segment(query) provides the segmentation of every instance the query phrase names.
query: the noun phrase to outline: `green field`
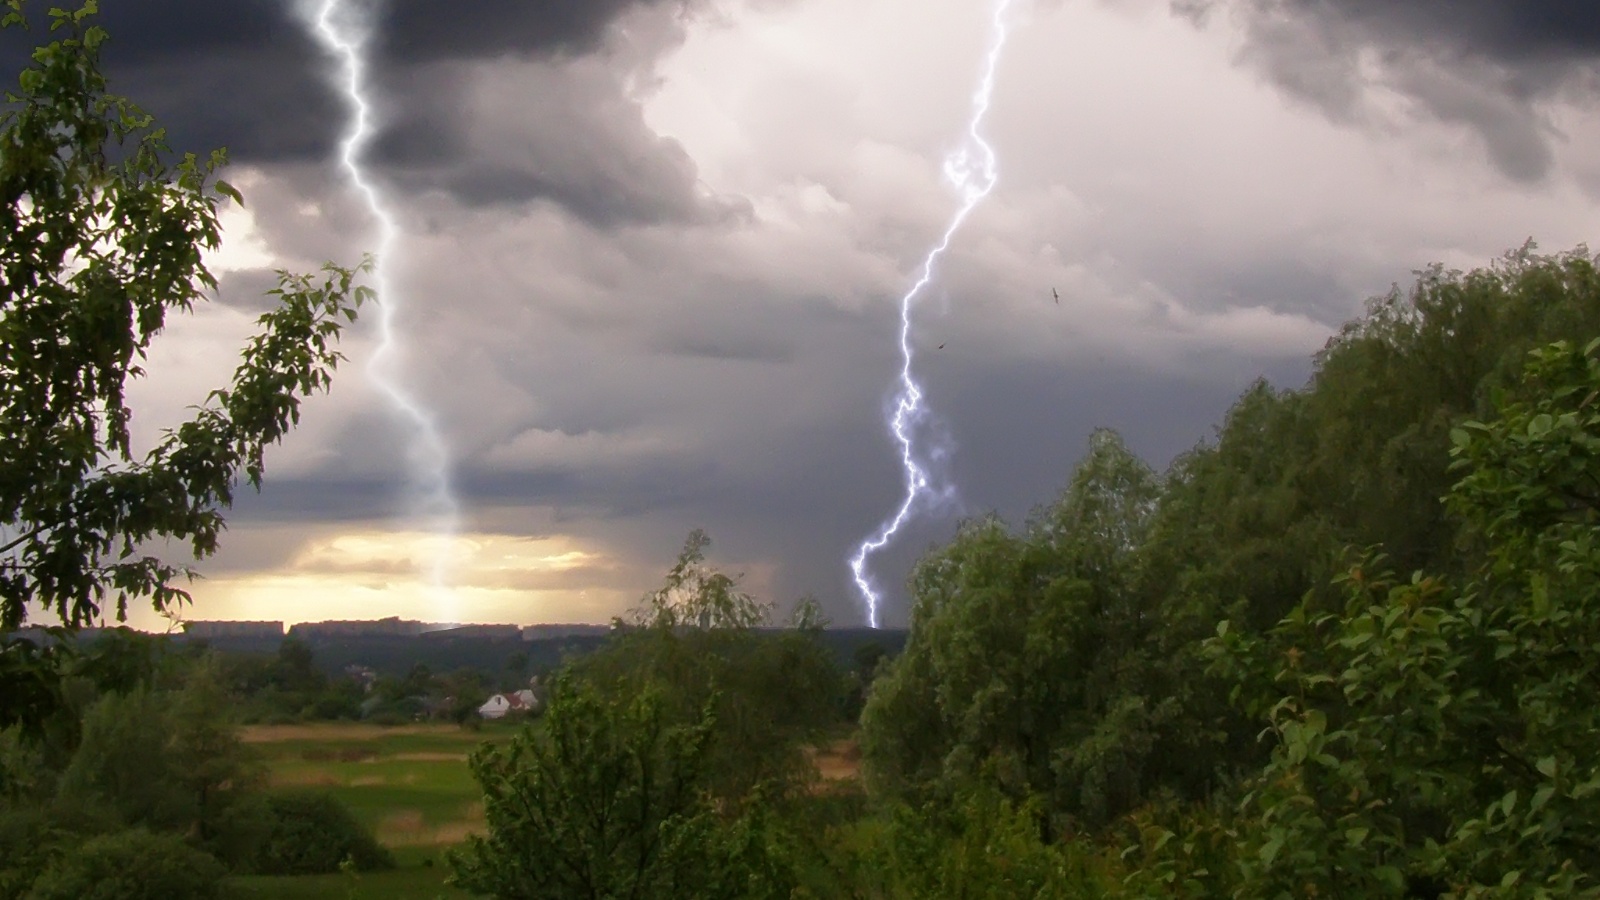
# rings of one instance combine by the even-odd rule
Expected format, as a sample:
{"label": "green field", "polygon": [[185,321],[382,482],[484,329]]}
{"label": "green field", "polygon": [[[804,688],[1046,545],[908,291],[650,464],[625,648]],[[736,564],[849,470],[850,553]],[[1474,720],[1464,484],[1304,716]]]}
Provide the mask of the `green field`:
{"label": "green field", "polygon": [[482,743],[508,740],[515,727],[495,724],[475,733],[452,725],[418,725],[391,727],[345,723],[323,723],[285,726],[257,726],[244,729],[244,740],[263,757],[272,786],[325,790],[343,802],[395,856],[400,868],[386,872],[284,877],[239,877],[231,881],[241,897],[331,900],[429,900],[470,896],[445,885],[448,869],[442,853],[482,828],[480,796],[466,762],[469,752]]}

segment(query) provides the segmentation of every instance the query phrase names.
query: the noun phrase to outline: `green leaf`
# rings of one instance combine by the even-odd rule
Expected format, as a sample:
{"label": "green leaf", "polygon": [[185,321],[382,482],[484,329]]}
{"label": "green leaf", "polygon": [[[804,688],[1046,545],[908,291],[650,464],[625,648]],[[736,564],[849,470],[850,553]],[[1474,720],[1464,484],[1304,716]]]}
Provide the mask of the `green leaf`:
{"label": "green leaf", "polygon": [[1285,843],[1285,837],[1281,832],[1273,835],[1258,851],[1258,856],[1263,864],[1271,866]]}
{"label": "green leaf", "polygon": [[228,182],[219,179],[214,182],[214,187],[217,192],[230,199],[236,204],[243,208],[244,202],[241,193]]}
{"label": "green leaf", "polygon": [[1549,785],[1538,788],[1535,792],[1530,802],[1530,810],[1537,811],[1543,808],[1549,801],[1555,793],[1555,789]]}
{"label": "green leaf", "polygon": [[1498,805],[1503,816],[1509,817],[1513,811],[1518,799],[1519,793],[1515,788],[1506,793]]}

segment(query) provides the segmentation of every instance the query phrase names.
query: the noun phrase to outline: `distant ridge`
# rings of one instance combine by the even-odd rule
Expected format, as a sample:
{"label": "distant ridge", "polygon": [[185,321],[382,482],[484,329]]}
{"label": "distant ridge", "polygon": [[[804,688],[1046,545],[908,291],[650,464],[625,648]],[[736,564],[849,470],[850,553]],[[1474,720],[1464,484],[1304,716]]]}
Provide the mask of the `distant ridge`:
{"label": "distant ridge", "polygon": [[[290,635],[313,649],[317,667],[337,678],[350,666],[360,666],[391,677],[401,677],[420,664],[440,673],[465,668],[497,671],[516,659],[531,672],[552,672],[573,658],[602,647],[613,638],[612,627],[592,624],[476,625],[432,624],[392,618],[378,620],[299,623],[286,629],[280,621],[191,621],[182,623],[183,630],[150,636],[159,642],[199,642],[219,653],[275,654]],[[901,652],[909,633],[903,629],[846,626],[826,628],[820,637],[843,670],[857,664],[857,653],[870,644],[891,657]],[[52,633],[36,625],[7,634],[43,644],[57,639]],[[75,640],[92,641],[128,630],[119,628],[88,628],[73,633]],[[789,629],[774,626],[756,630],[776,635]]]}
{"label": "distant ridge", "polygon": [[536,625],[431,623],[389,617],[377,620],[334,620],[293,624],[286,629],[282,621],[188,621],[183,624],[183,635],[199,639],[235,638],[258,639],[280,639],[286,636],[311,640],[357,637],[426,637],[477,638],[530,641],[576,637],[594,637],[608,634],[611,626],[587,624],[540,624]]}

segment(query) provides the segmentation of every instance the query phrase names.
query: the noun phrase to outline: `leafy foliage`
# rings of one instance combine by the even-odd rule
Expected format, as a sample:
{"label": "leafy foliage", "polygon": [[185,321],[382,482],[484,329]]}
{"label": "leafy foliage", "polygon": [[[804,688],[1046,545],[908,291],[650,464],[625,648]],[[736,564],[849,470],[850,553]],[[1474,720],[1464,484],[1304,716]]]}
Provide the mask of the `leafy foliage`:
{"label": "leafy foliage", "polygon": [[[322,279],[282,273],[277,307],[261,316],[230,384],[211,393],[206,404],[141,456],[131,443],[127,382],[143,374],[142,359],[171,311],[186,312],[216,287],[202,254],[219,246],[218,202],[240,196],[214,174],[224,159],[220,151],[202,164],[191,153],[172,164],[159,127],[132,103],[109,93],[97,60],[107,33],[91,21],[97,5],[91,0],[75,11],[52,10],[52,30],[64,35],[38,48],[0,113],[0,441],[0,612],[0,629],[11,630],[26,620],[30,604],[48,609],[69,627],[90,623],[113,611],[120,621],[132,598],[148,598],[162,611],[189,599],[179,582],[187,570],[144,553],[144,546],[164,539],[188,544],[197,558],[214,552],[238,478],[260,486],[266,449],[298,422],[300,397],[327,389],[340,356],[334,344],[368,291],[353,284],[355,272],[329,265]],[[7,0],[6,27],[23,25],[22,0]]]}
{"label": "leafy foliage", "polygon": [[327,794],[307,792],[273,792],[265,796],[260,804],[266,823],[266,832],[255,852],[250,871],[272,875],[299,875],[337,872],[345,863],[360,871],[394,868],[394,859],[353,816],[345,806]]}
{"label": "leafy foliage", "polygon": [[906,651],[874,685],[861,721],[869,781],[879,799],[910,799],[936,820],[976,791],[992,790],[1036,816],[1041,839],[1124,836],[1118,893],[1128,896],[1567,896],[1594,889],[1600,857],[1592,793],[1600,789],[1600,724],[1590,702],[1600,677],[1596,524],[1600,524],[1600,278],[1586,251],[1541,258],[1527,248],[1472,274],[1425,270],[1410,293],[1383,296],[1328,344],[1310,384],[1299,392],[1254,385],[1230,411],[1214,442],[1195,447],[1157,481],[1107,435],[1097,435],[1065,496],[1016,533],[993,517],[969,523],[913,574],[913,631]]}
{"label": "leafy foliage", "polygon": [[1493,421],[1467,423],[1453,434],[1460,480],[1448,500],[1485,552],[1486,564],[1458,582],[1422,575],[1396,581],[1377,557],[1365,559],[1340,580],[1348,599],[1342,612],[1318,613],[1308,600],[1267,636],[1222,627],[1210,647],[1220,666],[1270,722],[1273,755],[1244,798],[1232,872],[1219,869],[1239,898],[1314,893],[1332,896],[1408,896],[1421,889],[1448,897],[1567,897],[1594,888],[1600,876],[1600,825],[1594,800],[1600,792],[1600,716],[1591,699],[1600,678],[1600,602],[1596,516],[1584,499],[1593,488],[1592,452],[1600,443],[1600,418],[1590,408],[1600,394],[1600,341],[1581,351],[1560,342],[1533,352],[1524,384]]}
{"label": "leafy foliage", "polygon": [[472,756],[473,771],[484,788],[489,835],[475,838],[451,858],[456,884],[468,890],[507,900],[553,896],[668,898],[788,896],[781,862],[770,853],[758,811],[732,821],[724,820],[706,790],[708,749],[716,722],[708,708],[696,723],[672,724],[657,693],[649,690],[625,704],[607,700],[566,676],[557,681],[541,734],[525,730],[505,748],[484,747]]}
{"label": "leafy foliage", "polygon": [[1038,811],[1014,804],[992,791],[980,791],[961,797],[957,803],[918,807],[892,806],[882,814],[855,824],[845,835],[839,863],[846,881],[860,896],[898,900],[949,898],[956,900],[1012,900],[1016,898],[1094,898],[1108,895],[1108,882],[1091,849],[1069,844],[1040,842],[1037,831]]}
{"label": "leafy foliage", "polygon": [[813,603],[801,601],[788,628],[777,634],[764,629],[773,608],[740,589],[738,579],[708,565],[705,556],[711,541],[702,531],[692,532],[661,588],[646,596],[631,625],[621,625],[612,644],[571,664],[575,675],[623,706],[642,693],[654,692],[671,723],[696,723],[708,708],[717,725],[708,739],[706,768],[710,787],[723,802],[736,803],[761,785],[783,794],[802,783],[811,769],[803,750],[837,723],[845,682],[822,638],[823,624]]}
{"label": "leafy foliage", "polygon": [[762,631],[772,609],[741,590],[737,579],[706,564],[709,537],[693,532],[660,589],[648,595],[630,624],[617,623],[611,644],[570,664],[552,683],[546,715],[504,748],[484,748],[471,761],[484,792],[489,831],[452,858],[457,885],[500,898],[557,896],[706,897],[788,897],[798,884],[790,839],[776,818],[801,796],[812,768],[803,749],[835,723],[844,683],[820,637],[822,624],[812,603],[800,603],[790,629],[778,635]]}
{"label": "leafy foliage", "polygon": [[137,829],[90,839],[69,853],[59,857],[40,875],[26,895],[26,900],[220,900],[225,867],[208,855],[192,848],[175,836]]}
{"label": "leafy foliage", "polygon": [[157,691],[145,686],[102,696],[84,711],[81,742],[64,769],[55,801],[58,805],[102,811],[117,825],[180,833],[220,857],[243,864],[260,834],[253,799],[260,782],[260,771],[227,719],[227,698],[216,681],[214,663],[203,663],[191,672],[186,685],[179,691]]}
{"label": "leafy foliage", "polygon": [[1125,739],[1170,714],[1159,699],[1148,699],[1125,678],[1151,624],[1136,594],[1134,554],[1146,538],[1158,489],[1157,478],[1109,430],[1093,435],[1089,454],[1058,503],[1037,512],[1026,533],[1016,536],[994,517],[968,523],[952,544],[922,561],[912,579],[914,599],[912,635],[906,649],[876,685],[862,716],[863,748],[871,782],[878,790],[915,800],[954,795],[979,783],[992,785],[1016,801],[1042,796],[1062,829],[1068,817],[1099,824],[1129,808],[1141,796],[1152,744],[1106,740],[1109,728]]}

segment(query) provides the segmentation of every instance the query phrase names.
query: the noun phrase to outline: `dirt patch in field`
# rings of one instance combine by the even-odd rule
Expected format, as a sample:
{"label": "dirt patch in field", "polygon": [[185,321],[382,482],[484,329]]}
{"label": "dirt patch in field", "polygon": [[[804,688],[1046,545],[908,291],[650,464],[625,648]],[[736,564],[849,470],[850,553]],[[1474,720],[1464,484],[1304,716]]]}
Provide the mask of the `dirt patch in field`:
{"label": "dirt patch in field", "polygon": [[378,756],[378,751],[371,747],[316,747],[303,750],[300,756],[305,760],[315,762],[358,762],[375,760]]}
{"label": "dirt patch in field", "polygon": [[450,846],[462,843],[471,835],[482,834],[484,830],[481,805],[473,804],[467,808],[468,816],[462,819],[431,825],[427,823],[420,811],[412,809],[392,813],[380,821],[374,832],[379,842],[386,846]]}
{"label": "dirt patch in field", "polygon": [[301,772],[273,772],[268,776],[268,780],[271,785],[281,787],[330,787],[342,785],[342,780],[330,773],[318,771],[303,771]]}
{"label": "dirt patch in field", "polygon": [[850,781],[860,779],[861,754],[858,742],[853,738],[846,738],[822,747],[808,749],[808,755],[823,781]]}
{"label": "dirt patch in field", "polygon": [[453,725],[423,724],[395,726],[382,726],[352,722],[348,723],[314,723],[279,725],[252,725],[241,728],[241,738],[244,743],[272,743],[294,741],[326,741],[375,740],[394,735],[459,734],[461,729]]}

